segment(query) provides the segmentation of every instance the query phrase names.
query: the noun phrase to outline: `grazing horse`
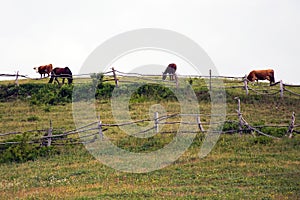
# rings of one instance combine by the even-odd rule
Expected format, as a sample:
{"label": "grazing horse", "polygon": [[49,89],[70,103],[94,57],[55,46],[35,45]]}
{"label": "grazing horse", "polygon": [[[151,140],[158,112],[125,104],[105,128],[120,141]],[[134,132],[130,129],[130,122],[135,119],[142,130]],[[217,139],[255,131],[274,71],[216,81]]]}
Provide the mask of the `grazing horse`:
{"label": "grazing horse", "polygon": [[174,80],[174,76],[177,68],[176,64],[172,63],[171,64],[170,63],[164,72],[163,71],[163,75],[162,79],[165,80],[167,75],[168,74],[169,74],[170,80]]}
{"label": "grazing horse", "polygon": [[48,78],[49,76],[49,75],[51,72],[53,68],[52,64],[50,64],[46,65],[32,68],[35,70],[36,70],[37,73],[40,73],[42,79],[42,75],[44,75],[45,78],[45,74],[48,74]]}
{"label": "grazing horse", "polygon": [[54,78],[58,84],[60,84],[57,78],[60,77],[63,79],[62,83],[63,85],[66,77],[68,80],[68,84],[71,84],[73,80],[72,75],[72,74],[71,70],[67,67],[63,68],[57,68],[59,67],[55,68],[54,68],[51,73],[51,77],[48,83],[52,83]]}
{"label": "grazing horse", "polygon": [[269,80],[270,82],[270,86],[273,83],[275,83],[274,72],[274,70],[272,69],[268,69],[266,70],[255,70],[251,71],[247,77],[248,80],[252,82],[256,80],[258,83],[258,80]]}

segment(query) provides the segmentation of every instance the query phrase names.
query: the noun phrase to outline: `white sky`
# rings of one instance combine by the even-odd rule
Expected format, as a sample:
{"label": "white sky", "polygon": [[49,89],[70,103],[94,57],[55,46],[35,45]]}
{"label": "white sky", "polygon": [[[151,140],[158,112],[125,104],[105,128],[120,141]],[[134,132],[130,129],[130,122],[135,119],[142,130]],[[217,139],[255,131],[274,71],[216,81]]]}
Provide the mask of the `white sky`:
{"label": "white sky", "polygon": [[[25,74],[35,78],[40,76],[34,72],[33,67],[51,63],[56,67],[69,66],[75,75],[89,54],[104,41],[120,33],[141,28],[160,28],[172,30],[185,35],[199,44],[207,53],[213,61],[221,75],[240,76],[247,74],[253,69],[274,68],[276,81],[281,79],[287,83],[300,84],[300,1],[296,0],[196,0],[96,0],[53,0],[49,1],[43,0],[0,0],[0,73],[13,73],[19,70],[21,74]],[[120,66],[117,70],[126,71],[126,66]],[[183,69],[178,66],[178,73],[184,74]],[[169,63],[166,59],[165,64]]]}

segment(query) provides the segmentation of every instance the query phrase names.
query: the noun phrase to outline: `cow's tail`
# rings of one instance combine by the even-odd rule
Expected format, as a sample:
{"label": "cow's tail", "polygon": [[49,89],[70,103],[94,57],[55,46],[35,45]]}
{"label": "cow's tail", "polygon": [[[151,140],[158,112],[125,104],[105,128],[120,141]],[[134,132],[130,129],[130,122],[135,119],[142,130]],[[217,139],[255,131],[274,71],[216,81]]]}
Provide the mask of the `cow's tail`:
{"label": "cow's tail", "polygon": [[272,70],[271,72],[270,83],[275,83],[274,71]]}

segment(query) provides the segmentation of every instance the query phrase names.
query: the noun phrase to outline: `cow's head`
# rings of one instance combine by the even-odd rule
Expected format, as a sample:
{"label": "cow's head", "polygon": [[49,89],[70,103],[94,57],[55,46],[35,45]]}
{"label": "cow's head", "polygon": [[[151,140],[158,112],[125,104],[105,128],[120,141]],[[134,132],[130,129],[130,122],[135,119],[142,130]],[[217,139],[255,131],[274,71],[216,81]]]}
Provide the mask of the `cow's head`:
{"label": "cow's head", "polygon": [[34,67],[33,69],[38,73],[38,67]]}
{"label": "cow's head", "polygon": [[247,80],[252,82],[256,80],[256,77],[254,71],[251,71],[247,77]]}

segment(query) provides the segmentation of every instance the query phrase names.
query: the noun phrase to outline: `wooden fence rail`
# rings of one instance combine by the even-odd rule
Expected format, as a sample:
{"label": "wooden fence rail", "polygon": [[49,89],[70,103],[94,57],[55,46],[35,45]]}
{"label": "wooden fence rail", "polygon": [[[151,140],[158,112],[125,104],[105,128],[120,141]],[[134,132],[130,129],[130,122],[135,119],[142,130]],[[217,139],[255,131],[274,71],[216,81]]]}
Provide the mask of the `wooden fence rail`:
{"label": "wooden fence rail", "polygon": [[[263,95],[275,95],[279,93],[282,98],[285,91],[292,95],[300,96],[300,94],[287,89],[287,87],[300,87],[300,85],[286,84],[281,80],[267,87],[270,88],[279,84],[280,85],[279,89],[272,93],[264,93],[257,90],[248,85],[248,81],[244,75],[244,77],[224,76],[216,76],[212,75],[212,71],[209,69],[209,76],[201,75],[203,76],[195,75],[179,75],[175,73],[175,81],[163,81],[165,84],[169,82],[171,83],[175,83],[178,88],[179,82],[178,80],[180,77],[185,78],[200,78],[209,79],[208,82],[209,84],[204,87],[208,87],[210,92],[212,89],[212,79],[216,78],[227,79],[238,79],[244,85],[224,87],[227,88],[240,88],[244,89],[247,95],[249,95],[249,91],[252,91],[258,94]],[[153,75],[149,74],[131,73],[127,73],[119,71],[114,68],[110,71],[101,73],[113,77],[103,81],[114,81],[117,88],[122,81],[124,83],[129,82],[135,83],[135,81],[121,80],[117,76],[124,77],[132,77],[141,78],[145,81],[147,80],[152,82],[162,82],[162,79],[154,79],[150,77],[159,77],[162,75],[160,74]],[[11,77],[15,77],[15,85],[19,85],[18,79],[21,77],[23,78],[36,80],[45,78],[31,78],[26,75],[19,75],[19,71],[14,74],[0,74],[0,76]],[[80,74],[72,75],[75,77],[87,76],[91,77],[94,73],[88,74]]]}
{"label": "wooden fence rail", "polygon": [[[158,115],[158,112],[155,112],[153,119],[146,119],[127,122],[115,124],[103,124],[100,118],[100,114],[98,117],[98,121],[85,125],[74,130],[67,131],[60,134],[53,134],[57,130],[62,130],[60,129],[54,129],[51,119],[50,121],[49,128],[41,130],[32,130],[24,132],[14,132],[4,133],[0,134],[0,138],[7,137],[11,135],[31,133],[36,132],[40,133],[44,132],[45,134],[38,138],[33,139],[30,141],[26,141],[26,143],[31,144],[40,144],[40,146],[47,146],[69,144],[82,144],[94,142],[98,139],[103,140],[104,138],[104,132],[108,130],[113,127],[117,127],[130,125],[139,123],[144,122],[153,122],[153,126],[147,129],[131,135],[143,134],[154,129],[156,133],[165,134],[170,133],[174,133],[174,131],[159,131],[159,125],[168,125],[183,124],[198,127],[195,131],[189,133],[207,133],[202,125],[208,125],[212,122],[201,122],[200,116],[205,116],[210,117],[214,115],[208,114],[199,114],[177,113],[169,115],[161,116]],[[245,132],[253,131],[261,135],[273,138],[279,138],[274,136],[267,134],[259,130],[259,128],[272,126],[273,127],[287,127],[286,135],[291,139],[294,133],[299,133],[299,131],[293,130],[297,127],[300,127],[300,125],[295,125],[296,116],[294,112],[292,113],[291,122],[287,126],[279,125],[252,126],[243,118],[241,108],[241,104],[240,99],[236,96],[237,104],[237,114],[230,113],[225,116],[237,116],[238,120],[234,121],[230,120],[217,122],[213,122],[214,124],[233,123],[238,124],[238,129],[227,130],[225,131],[221,131],[221,133],[237,133],[241,134]],[[195,118],[195,122],[189,121],[188,122],[182,121],[162,121],[164,120],[178,117],[182,116],[190,116]],[[19,144],[22,142],[14,141],[7,141],[6,143],[4,139],[4,142],[0,142],[0,145],[14,145]],[[88,133],[75,138],[68,138],[69,135],[80,135],[80,133]],[[65,143],[57,143],[57,141],[69,141]],[[85,138],[91,138],[90,140],[86,140]],[[220,131],[215,131],[216,133],[220,133]],[[80,140],[85,139],[84,142]]]}
{"label": "wooden fence rail", "polygon": [[[146,119],[116,124],[103,124],[99,116],[97,121],[78,128],[76,130],[72,130],[59,134],[54,134],[55,129],[53,128],[51,120],[48,130],[34,130],[23,132],[12,132],[0,134],[0,137],[5,137],[13,135],[23,134],[33,132],[42,132],[45,134],[33,141],[27,141],[30,143],[36,143],[39,141],[43,141],[42,145],[48,146],[55,145],[55,140],[66,140],[67,136],[87,132],[96,131],[96,133],[89,134],[76,138],[78,139],[68,138],[77,141],[83,138],[90,137],[94,137],[88,142],[92,142],[96,140],[98,135],[100,139],[104,139],[104,132],[111,127],[127,126],[128,125],[145,122],[153,122],[153,127],[135,134],[141,134],[153,130],[157,133],[168,133],[166,132],[159,132],[159,126],[165,124],[171,125],[173,124],[198,125],[198,131],[205,133],[204,125],[208,125],[211,123],[205,122],[201,122],[201,116],[211,116],[213,115],[197,114],[188,114],[180,113],[163,116],[158,116],[158,113],[154,113],[153,119]],[[194,76],[197,78],[205,78],[209,79],[209,90],[213,87],[211,83],[213,78],[238,78],[243,85],[235,86],[229,86],[232,88],[243,88],[248,96],[250,90],[258,94],[265,95],[275,95],[279,93],[282,98],[285,92],[298,96],[300,96],[299,94],[286,88],[289,87],[300,87],[300,85],[296,85],[284,84],[282,80],[281,80],[267,87],[275,92],[270,93],[264,93],[257,89],[252,88],[248,83],[248,80],[244,77],[213,76],[211,70],[209,72],[209,76]],[[238,130],[227,130],[222,133],[232,133],[236,132],[241,133],[251,130],[263,135],[270,137],[274,137],[275,136],[268,135],[260,131],[258,127],[252,126],[243,118],[241,110],[240,99],[236,98],[238,103],[237,110],[237,114],[228,114],[225,116],[235,115],[237,118]],[[108,81],[114,81],[117,88],[122,81],[117,76],[143,78],[141,79],[159,83],[163,80],[154,78],[162,75],[150,75],[135,73],[127,73],[121,72],[112,67],[112,71],[102,73],[113,77]],[[168,122],[161,122],[164,120],[176,117],[180,117],[186,115],[195,116],[195,121],[193,122],[172,121]],[[300,125],[295,125],[295,113],[293,113],[290,124],[287,126],[288,130],[286,134],[291,138],[294,133],[300,132],[294,129]],[[20,75],[18,71],[16,74],[0,74],[2,76],[16,77],[15,83],[17,86],[19,77],[30,79],[30,77],[24,75]],[[175,81],[163,81],[171,84],[175,83],[177,87],[179,86],[178,77],[188,77],[187,75],[181,76],[175,73]],[[16,144],[19,142],[2,142],[1,144]],[[93,74],[79,74],[73,76],[90,76]],[[279,83],[279,90],[271,88],[278,85]],[[213,122],[216,124],[221,124],[225,122]],[[84,142],[76,142],[76,144],[81,144]]]}

